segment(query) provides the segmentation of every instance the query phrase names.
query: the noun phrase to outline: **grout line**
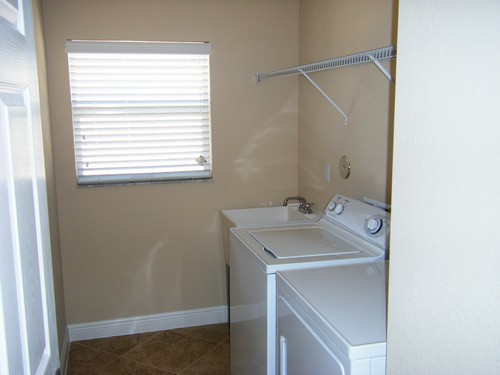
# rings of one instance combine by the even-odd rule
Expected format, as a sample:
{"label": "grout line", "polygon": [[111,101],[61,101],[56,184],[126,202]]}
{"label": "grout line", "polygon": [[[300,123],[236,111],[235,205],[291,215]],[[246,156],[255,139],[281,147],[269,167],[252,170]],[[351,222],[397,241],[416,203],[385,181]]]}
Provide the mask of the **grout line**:
{"label": "grout line", "polygon": [[[148,338],[143,341],[140,341],[134,346],[125,352],[121,354],[117,354],[111,351],[106,350],[101,348],[98,348],[94,346],[89,344],[85,344],[85,341],[90,341],[88,340],[84,340],[72,342],[71,344],[75,344],[100,351],[106,353],[112,354],[118,357],[120,357],[125,354],[139,346],[150,341],[157,336],[160,331],[151,334],[151,337]],[[124,337],[135,335],[143,335],[141,334],[133,334],[129,335],[126,335],[118,336],[107,338],[95,339],[91,339],[91,341],[101,341],[112,339],[116,340],[120,340],[123,336]]]}
{"label": "grout line", "polygon": [[118,357],[120,356],[116,354],[102,349],[87,345],[77,342],[75,342],[71,344],[71,345],[75,344],[79,346],[80,346],[97,351],[102,353],[109,354],[110,354],[116,357]]}
{"label": "grout line", "polygon": [[181,373],[187,370],[197,363],[201,361],[204,358],[210,353],[214,351],[215,351],[216,348],[224,344],[223,342],[219,342],[219,343],[209,350],[204,354],[197,359],[195,360],[185,368],[180,371],[179,370],[179,374],[183,374]]}
{"label": "grout line", "polygon": [[218,344],[222,343],[224,341],[220,341],[213,339],[209,339],[211,338],[204,337],[194,334],[182,332],[180,332],[173,330],[175,332],[179,334],[193,338],[199,339],[207,341]]}
{"label": "grout line", "polygon": [[124,357],[121,355],[116,358],[111,362],[101,367],[100,367],[90,374],[91,375],[95,375],[96,372],[116,361],[121,358],[125,359],[125,360],[139,364],[142,366],[160,371],[170,373],[168,374],[173,374],[171,371],[163,369],[164,368],[157,367],[148,363]]}
{"label": "grout line", "polygon": [[[73,344],[89,349],[95,350],[95,351],[103,353],[108,355],[110,354],[115,357],[113,358],[108,362],[103,365],[98,367],[99,368],[94,369],[91,374],[93,374],[97,371],[106,366],[110,364],[114,361],[119,358],[119,356],[113,353],[107,352],[109,351],[104,351],[97,348],[92,347],[87,345],[81,344],[77,342],[74,342],[70,344],[70,349]],[[69,364],[69,360],[68,359],[68,364]],[[69,369],[69,365],[68,366]]]}
{"label": "grout line", "polygon": [[[192,329],[196,329],[196,327],[186,327],[184,328],[180,328],[172,329],[171,331],[189,336],[194,337],[205,340],[218,343],[222,343],[228,340],[230,338],[228,337],[222,339],[222,341],[215,339],[208,338],[201,335],[197,335],[196,333],[188,332],[181,332],[182,330],[186,330],[190,328]],[[200,326],[203,327],[207,327],[205,326]],[[226,323],[221,323],[224,324]],[[229,336],[229,331],[228,334]]]}

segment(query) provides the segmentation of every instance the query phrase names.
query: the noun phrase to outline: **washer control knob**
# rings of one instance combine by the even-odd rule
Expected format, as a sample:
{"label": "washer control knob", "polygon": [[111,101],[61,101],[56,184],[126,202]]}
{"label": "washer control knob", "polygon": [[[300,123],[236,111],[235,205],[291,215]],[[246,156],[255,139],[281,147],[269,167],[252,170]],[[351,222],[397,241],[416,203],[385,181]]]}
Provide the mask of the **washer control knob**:
{"label": "washer control knob", "polygon": [[340,204],[337,204],[334,210],[336,214],[341,214],[344,210],[344,205],[342,203],[338,203]]}
{"label": "washer control knob", "polygon": [[369,219],[368,218],[367,226],[368,232],[371,234],[375,234],[379,232],[383,226],[383,219],[379,217],[373,217]]}
{"label": "washer control knob", "polygon": [[336,202],[335,201],[331,201],[328,205],[328,209],[329,211],[333,211],[336,205]]}

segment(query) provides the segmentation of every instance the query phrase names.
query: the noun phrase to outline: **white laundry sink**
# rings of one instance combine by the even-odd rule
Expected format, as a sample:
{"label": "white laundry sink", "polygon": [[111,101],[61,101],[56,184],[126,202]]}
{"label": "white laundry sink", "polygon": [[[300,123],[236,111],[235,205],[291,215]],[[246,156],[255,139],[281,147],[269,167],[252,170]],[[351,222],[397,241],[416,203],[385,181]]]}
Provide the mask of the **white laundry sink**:
{"label": "white laundry sink", "polygon": [[227,265],[229,263],[228,234],[229,228],[234,227],[260,225],[274,225],[290,223],[295,223],[316,221],[320,219],[321,215],[314,212],[311,214],[304,214],[298,210],[299,204],[289,204],[288,206],[268,207],[238,209],[222,210],[220,214],[222,226],[224,247],[224,254]]}
{"label": "white laundry sink", "polygon": [[289,205],[291,206],[270,207],[254,208],[243,209],[223,210],[220,215],[224,216],[233,224],[232,227],[237,226],[242,226],[259,224],[273,224],[278,223],[283,224],[289,222],[306,221],[319,219],[319,215],[314,213],[310,214],[305,214],[299,211],[298,210],[298,206]]}

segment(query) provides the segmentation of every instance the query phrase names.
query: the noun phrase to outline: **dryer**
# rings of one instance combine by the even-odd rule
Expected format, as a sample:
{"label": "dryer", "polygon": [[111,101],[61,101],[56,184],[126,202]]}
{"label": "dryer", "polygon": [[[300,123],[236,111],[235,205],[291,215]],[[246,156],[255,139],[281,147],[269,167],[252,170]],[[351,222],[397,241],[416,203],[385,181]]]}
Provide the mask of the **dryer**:
{"label": "dryer", "polygon": [[301,375],[305,374],[326,375],[385,375],[386,363],[386,328],[387,276],[388,262],[383,261],[373,263],[279,272],[277,276],[278,292],[278,374],[283,375]]}
{"label": "dryer", "polygon": [[320,220],[309,224],[290,224],[278,226],[261,226],[230,229],[229,247],[230,257],[230,330],[231,372],[235,374],[260,374],[275,375],[277,370],[277,351],[276,316],[277,295],[276,272],[281,271],[373,262],[386,259],[390,222],[390,214],[384,210],[342,195],[335,195],[328,204]]}

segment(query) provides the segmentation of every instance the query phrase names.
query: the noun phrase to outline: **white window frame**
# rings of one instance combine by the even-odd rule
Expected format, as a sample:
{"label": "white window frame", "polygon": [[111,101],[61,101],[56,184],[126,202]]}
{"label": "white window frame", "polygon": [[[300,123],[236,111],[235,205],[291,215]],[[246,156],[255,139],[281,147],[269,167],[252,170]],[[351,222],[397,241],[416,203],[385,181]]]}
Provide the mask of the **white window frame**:
{"label": "white window frame", "polygon": [[[212,47],[208,42],[138,42],[116,41],[80,41],[68,40],[66,44],[69,66],[77,185],[123,184],[151,182],[212,179],[211,146],[209,56]],[[156,58],[153,67],[137,68],[138,57]]]}

